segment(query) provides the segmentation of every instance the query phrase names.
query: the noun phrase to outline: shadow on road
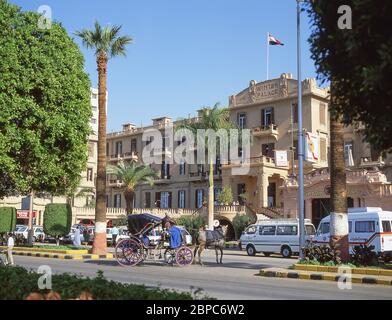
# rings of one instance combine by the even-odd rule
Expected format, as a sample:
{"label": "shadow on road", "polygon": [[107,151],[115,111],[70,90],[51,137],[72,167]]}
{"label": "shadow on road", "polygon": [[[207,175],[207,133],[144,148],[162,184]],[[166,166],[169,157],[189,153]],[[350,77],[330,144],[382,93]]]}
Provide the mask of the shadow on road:
{"label": "shadow on road", "polygon": [[[217,264],[214,262],[202,262],[204,263],[203,267],[198,264],[194,264],[188,267],[181,268],[181,267],[169,265],[161,262],[146,261],[145,262],[133,267],[128,267],[129,268],[144,268],[153,267],[174,268],[183,269],[185,270],[189,268],[214,268],[212,269],[221,268],[241,269],[252,270],[257,270],[257,272],[262,268],[274,267],[273,265],[264,263],[257,264],[253,263],[237,262],[229,262],[221,264]],[[127,267],[123,267],[113,260],[88,260],[83,263],[94,265],[101,266],[124,268],[128,268]]]}

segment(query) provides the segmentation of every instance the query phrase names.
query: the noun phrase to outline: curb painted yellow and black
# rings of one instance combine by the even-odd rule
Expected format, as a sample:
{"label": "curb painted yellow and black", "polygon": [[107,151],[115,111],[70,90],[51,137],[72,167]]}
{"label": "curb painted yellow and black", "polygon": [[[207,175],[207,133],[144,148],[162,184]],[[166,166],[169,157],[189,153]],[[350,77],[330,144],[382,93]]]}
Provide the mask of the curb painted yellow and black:
{"label": "curb painted yellow and black", "polygon": [[[285,271],[279,271],[260,269],[260,276],[267,277],[285,278],[306,280],[329,281],[338,282],[342,275],[335,274],[311,273],[302,273],[294,271],[289,270]],[[372,284],[392,286],[392,279],[379,279],[381,278],[367,276],[361,277],[357,275],[355,277],[352,273],[351,281],[352,283],[363,284]]]}
{"label": "curb painted yellow and black", "polygon": [[17,251],[13,251],[13,255],[27,256],[31,257],[48,258],[54,259],[71,260],[92,260],[109,259],[113,259],[113,254],[100,255],[90,254],[75,255],[65,254],[50,253],[40,252],[29,252]]}
{"label": "curb painted yellow and black", "polygon": [[[363,275],[384,276],[391,276],[392,278],[392,271],[391,269],[373,268],[351,268],[351,270],[350,270],[352,274]],[[294,264],[293,268],[296,270],[303,271],[310,271],[337,273],[339,272],[339,267],[318,266],[316,265]]]}

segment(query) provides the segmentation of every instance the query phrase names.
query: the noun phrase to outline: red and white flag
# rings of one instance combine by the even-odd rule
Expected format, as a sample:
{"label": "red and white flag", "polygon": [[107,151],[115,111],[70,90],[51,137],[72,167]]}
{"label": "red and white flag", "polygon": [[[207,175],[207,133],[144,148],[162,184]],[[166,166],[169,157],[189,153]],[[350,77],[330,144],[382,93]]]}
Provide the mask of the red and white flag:
{"label": "red and white flag", "polygon": [[278,40],[269,33],[268,37],[269,43],[269,45],[279,45],[284,46],[284,44],[280,41]]}

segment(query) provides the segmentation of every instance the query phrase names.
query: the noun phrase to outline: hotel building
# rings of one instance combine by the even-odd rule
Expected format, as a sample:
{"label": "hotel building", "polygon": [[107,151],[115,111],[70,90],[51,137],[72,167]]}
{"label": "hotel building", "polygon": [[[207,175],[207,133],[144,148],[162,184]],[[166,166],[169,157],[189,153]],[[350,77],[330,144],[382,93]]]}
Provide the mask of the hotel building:
{"label": "hotel building", "polygon": [[[223,187],[231,187],[235,201],[245,205],[248,210],[254,213],[262,213],[271,217],[297,217],[297,191],[296,176],[298,169],[297,81],[291,75],[286,73],[279,78],[258,83],[252,79],[247,88],[229,98],[230,119],[241,128],[251,130],[252,142],[249,156],[239,151],[241,163],[229,162],[214,165],[215,191],[215,201]],[[121,161],[137,160],[142,162],[141,156],[143,148],[149,143],[142,139],[143,133],[154,128],[162,131],[162,163],[151,165],[158,173],[159,177],[153,187],[145,184],[138,186],[135,199],[135,208],[144,209],[156,208],[167,209],[179,209],[186,208],[196,210],[201,207],[206,200],[208,191],[208,165],[186,164],[171,164],[164,161],[164,156],[171,156],[169,137],[165,137],[165,129],[177,123],[170,118],[165,116],[152,120],[152,126],[138,127],[132,124],[123,125],[122,131],[107,134],[107,155],[108,163],[115,164]],[[327,214],[329,209],[328,179],[329,139],[329,89],[319,87],[314,79],[305,79],[302,84],[303,90],[303,121],[304,133],[313,142],[313,156],[308,154],[305,163],[305,197],[306,217],[312,219],[317,223],[321,217]],[[349,206],[381,206],[392,211],[392,190],[390,182],[392,178],[392,156],[383,157],[364,142],[360,129],[351,126],[344,129],[345,152],[348,174]],[[107,207],[124,208],[125,204],[120,181],[108,175]],[[235,170],[245,165],[247,169],[243,172]]]}

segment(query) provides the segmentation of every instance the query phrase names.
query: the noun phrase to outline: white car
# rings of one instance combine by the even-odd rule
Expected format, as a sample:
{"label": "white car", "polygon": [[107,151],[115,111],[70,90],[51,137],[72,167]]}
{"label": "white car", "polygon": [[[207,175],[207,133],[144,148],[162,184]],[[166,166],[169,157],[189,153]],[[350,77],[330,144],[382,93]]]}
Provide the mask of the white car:
{"label": "white car", "polygon": [[[280,253],[284,258],[289,258],[294,254],[298,254],[300,249],[299,242],[299,223],[298,219],[273,219],[269,220],[261,220],[254,224],[249,226],[243,233],[240,239],[241,249],[246,249],[248,256],[254,256],[261,251],[265,256],[269,256],[274,253]],[[312,240],[315,234],[315,228],[309,219],[305,219],[305,224],[306,240]]]}
{"label": "white car", "polygon": [[[33,228],[34,232],[33,237],[33,241],[35,242],[40,239],[44,240],[45,238],[45,234],[43,230],[43,227],[39,226],[34,226]],[[19,225],[14,233],[17,236],[23,236],[27,241],[28,237],[28,226],[21,226]]]}

